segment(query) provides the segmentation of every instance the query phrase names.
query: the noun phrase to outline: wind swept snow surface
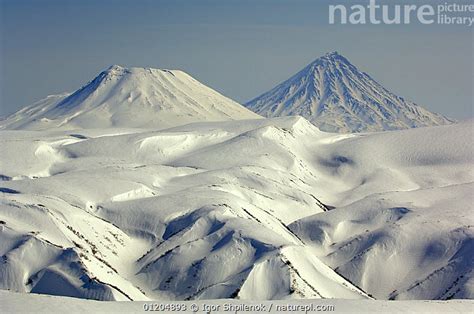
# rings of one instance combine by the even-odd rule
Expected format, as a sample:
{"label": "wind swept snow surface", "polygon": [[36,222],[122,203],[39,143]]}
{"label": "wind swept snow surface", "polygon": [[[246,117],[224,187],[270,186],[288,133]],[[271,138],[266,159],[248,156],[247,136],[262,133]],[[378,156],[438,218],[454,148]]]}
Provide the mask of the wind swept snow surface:
{"label": "wind swept snow surface", "polygon": [[56,128],[64,129],[117,127],[122,128],[145,128],[162,129],[198,121],[218,121],[242,119],[253,119],[261,117],[237,103],[202,84],[184,72],[177,70],[165,70],[146,68],[126,68],[115,65],[102,72],[93,80],[72,94],[66,94],[48,97],[8,117],[0,123],[0,129],[19,129],[38,130]]}
{"label": "wind swept snow surface", "polygon": [[413,103],[393,94],[378,83],[367,74],[360,71],[345,58],[336,52],[332,52],[314,61],[292,77],[267,92],[248,102],[246,107],[259,114],[266,117],[274,117],[299,115],[304,117],[324,131],[345,133],[353,132],[382,131],[449,124],[453,121],[439,114],[433,113]]}
{"label": "wind swept snow surface", "polygon": [[1,131],[0,182],[0,289],[102,300],[184,300],[229,298],[248,299],[344,298],[351,299],[445,299],[474,297],[473,254],[473,169],[473,123],[381,133],[349,135],[323,133],[302,117],[195,123],[158,131],[115,129],[52,130],[48,131]]}
{"label": "wind swept snow surface", "polygon": [[[296,313],[309,313],[314,306],[315,310],[336,313],[440,313],[471,313],[473,302],[469,300],[453,300],[444,302],[430,301],[402,301],[394,302],[386,301],[329,299],[331,300],[294,300],[290,302],[286,300],[274,301],[250,301],[228,300],[210,300],[157,303],[157,309],[173,304],[178,308],[186,308],[185,312],[191,312],[191,307],[199,310],[194,312],[205,312],[205,309],[212,309],[211,313],[237,312],[231,309],[240,309],[245,306],[252,307],[273,313],[289,312]],[[42,295],[22,294],[4,291],[0,291],[0,303],[5,313],[21,313],[33,311],[37,313],[143,313],[145,308],[153,309],[149,302],[103,302]],[[244,311],[236,311],[240,313]]]}

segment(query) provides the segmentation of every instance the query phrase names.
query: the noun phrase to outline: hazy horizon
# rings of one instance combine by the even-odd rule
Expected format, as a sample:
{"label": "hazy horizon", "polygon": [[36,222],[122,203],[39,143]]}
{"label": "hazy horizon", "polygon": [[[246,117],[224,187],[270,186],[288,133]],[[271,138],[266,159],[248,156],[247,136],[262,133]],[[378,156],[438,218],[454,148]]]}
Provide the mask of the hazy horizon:
{"label": "hazy horizon", "polygon": [[[112,1],[71,1],[47,0],[39,2],[30,0],[1,0],[0,115],[10,114],[51,94],[75,91],[111,65],[180,69],[225,95],[241,103],[249,101],[290,77],[309,63],[328,52],[337,51],[392,92],[435,112],[460,120],[473,118],[473,29],[466,26],[405,25],[391,26],[369,25],[328,25],[328,1],[247,1]],[[366,4],[366,0],[356,1],[336,1]]]}

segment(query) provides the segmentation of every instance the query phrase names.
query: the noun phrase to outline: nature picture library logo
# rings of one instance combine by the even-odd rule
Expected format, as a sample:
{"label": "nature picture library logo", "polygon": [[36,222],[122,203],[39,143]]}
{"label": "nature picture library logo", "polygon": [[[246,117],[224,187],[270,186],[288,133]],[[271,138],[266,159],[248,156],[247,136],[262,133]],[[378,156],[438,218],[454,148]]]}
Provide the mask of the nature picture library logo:
{"label": "nature picture library logo", "polygon": [[474,22],[474,4],[470,4],[453,2],[445,2],[437,4],[423,4],[419,5],[410,3],[404,4],[379,4],[376,0],[362,1],[353,5],[341,4],[335,4],[329,5],[329,24],[409,24],[413,23],[447,25],[464,25],[472,28]]}

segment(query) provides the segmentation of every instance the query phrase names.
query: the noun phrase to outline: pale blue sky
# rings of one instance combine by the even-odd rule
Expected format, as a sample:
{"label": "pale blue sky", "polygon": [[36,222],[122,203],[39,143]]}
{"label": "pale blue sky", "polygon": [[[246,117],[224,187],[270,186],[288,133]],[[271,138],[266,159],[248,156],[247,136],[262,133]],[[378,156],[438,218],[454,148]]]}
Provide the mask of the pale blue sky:
{"label": "pale blue sky", "polygon": [[[0,70],[0,115],[8,114],[50,94],[76,90],[111,64],[184,70],[207,85],[240,102],[248,101],[288,78],[310,62],[327,52],[336,50],[390,90],[431,110],[459,119],[473,118],[473,29],[466,26],[401,25],[395,26],[368,25],[364,26],[328,25],[328,3],[345,3],[349,1],[269,0],[175,0],[171,1],[121,0],[0,0],[0,35],[1,39]],[[367,4],[368,0],[349,0],[353,3]],[[419,1],[399,0],[408,3],[423,3]]]}

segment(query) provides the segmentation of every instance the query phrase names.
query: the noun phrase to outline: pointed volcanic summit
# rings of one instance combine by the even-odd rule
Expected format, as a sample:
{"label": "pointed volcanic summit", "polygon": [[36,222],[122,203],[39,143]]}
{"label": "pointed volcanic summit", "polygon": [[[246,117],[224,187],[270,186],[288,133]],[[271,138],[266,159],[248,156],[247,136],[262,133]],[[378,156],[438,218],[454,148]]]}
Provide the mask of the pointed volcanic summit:
{"label": "pointed volcanic summit", "polygon": [[360,71],[344,57],[336,52],[331,52],[316,60],[290,78],[264,94],[248,102],[245,106],[255,112],[266,117],[273,117],[295,115],[303,116],[324,131],[335,132],[356,132],[379,131],[448,124],[454,122],[439,114],[433,113],[392,93],[378,83],[367,74]]}
{"label": "pointed volcanic summit", "polygon": [[82,128],[107,128],[111,127],[130,128],[144,128],[163,129],[193,122],[208,121],[219,121],[262,118],[239,104],[197,81],[189,75],[179,70],[164,70],[148,68],[125,68],[117,65],[113,65],[101,73],[91,81],[74,93],[50,96],[36,103],[13,114],[0,123],[0,129],[22,129],[37,130],[53,128],[71,129]]}

